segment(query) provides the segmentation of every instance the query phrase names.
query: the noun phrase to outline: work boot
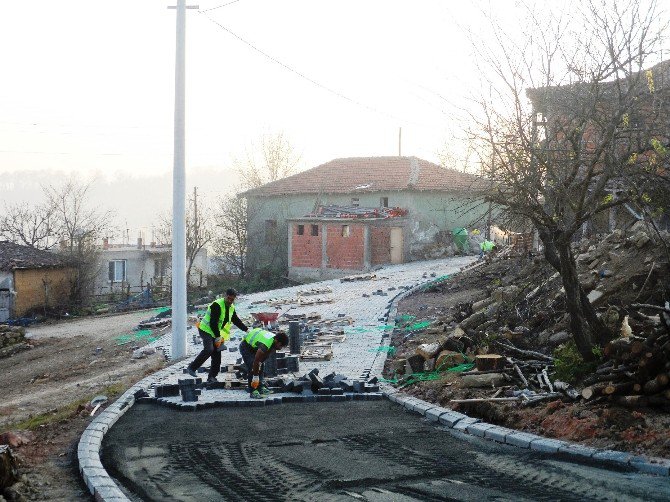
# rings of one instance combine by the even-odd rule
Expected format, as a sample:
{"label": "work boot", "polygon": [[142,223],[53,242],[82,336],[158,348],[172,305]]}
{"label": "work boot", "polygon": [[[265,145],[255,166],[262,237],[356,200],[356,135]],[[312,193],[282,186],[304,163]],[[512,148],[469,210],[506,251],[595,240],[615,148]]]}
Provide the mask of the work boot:
{"label": "work boot", "polygon": [[186,372],[191,376],[195,378],[197,378],[197,376],[196,372],[189,367],[187,367]]}
{"label": "work boot", "polygon": [[270,395],[274,392],[264,385],[260,388],[260,394],[264,396]]}
{"label": "work boot", "polygon": [[218,382],[217,378],[212,376],[209,376],[207,379],[207,383],[214,383]]}
{"label": "work boot", "polygon": [[264,397],[258,390],[254,390],[250,395],[250,398],[255,399],[261,399]]}

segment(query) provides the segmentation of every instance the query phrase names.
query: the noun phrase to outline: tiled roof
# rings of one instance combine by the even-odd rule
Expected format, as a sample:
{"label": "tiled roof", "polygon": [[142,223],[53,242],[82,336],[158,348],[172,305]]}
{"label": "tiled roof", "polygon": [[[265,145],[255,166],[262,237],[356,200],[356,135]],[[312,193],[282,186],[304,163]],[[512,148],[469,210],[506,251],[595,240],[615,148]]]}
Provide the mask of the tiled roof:
{"label": "tiled roof", "polygon": [[352,193],[409,190],[422,191],[462,191],[480,187],[481,183],[478,177],[452,169],[444,168],[436,164],[414,157],[360,157],[336,159],[326,163],[283,179],[268,183],[262,186],[243,193],[244,196],[266,196],[292,194],[321,193]]}
{"label": "tiled roof", "polygon": [[68,266],[68,262],[64,257],[52,252],[35,249],[31,247],[17,244],[6,241],[0,241],[0,270],[9,271],[17,269],[29,269],[51,267],[61,267]]}

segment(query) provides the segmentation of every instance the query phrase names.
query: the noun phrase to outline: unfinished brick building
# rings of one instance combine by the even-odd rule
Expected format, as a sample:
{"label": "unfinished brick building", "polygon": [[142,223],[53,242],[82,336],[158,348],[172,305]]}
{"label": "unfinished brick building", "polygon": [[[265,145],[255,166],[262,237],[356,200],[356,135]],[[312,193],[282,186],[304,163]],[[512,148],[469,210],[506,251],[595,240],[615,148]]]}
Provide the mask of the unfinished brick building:
{"label": "unfinished brick building", "polygon": [[[268,268],[287,270],[292,277],[323,278],[342,276],[357,270],[365,270],[383,263],[399,263],[438,256],[430,254],[454,228],[483,224],[487,206],[475,203],[479,179],[473,175],[442,167],[415,157],[357,157],[336,159],[308,170],[245,192],[248,205],[248,266],[250,270]],[[317,208],[330,205],[378,209],[401,208],[407,212],[403,215],[377,214],[362,218],[330,218],[314,214]]]}

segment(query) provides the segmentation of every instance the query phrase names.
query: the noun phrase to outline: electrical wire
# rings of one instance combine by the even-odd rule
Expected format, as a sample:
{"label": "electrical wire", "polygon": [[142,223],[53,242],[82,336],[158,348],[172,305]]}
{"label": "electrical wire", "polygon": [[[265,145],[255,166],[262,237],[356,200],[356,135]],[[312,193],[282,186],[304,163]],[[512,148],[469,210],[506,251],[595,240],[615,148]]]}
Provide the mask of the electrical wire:
{"label": "electrical wire", "polygon": [[212,11],[238,2],[241,0],[233,0],[229,2],[218,6],[206,9],[201,10],[202,13]]}

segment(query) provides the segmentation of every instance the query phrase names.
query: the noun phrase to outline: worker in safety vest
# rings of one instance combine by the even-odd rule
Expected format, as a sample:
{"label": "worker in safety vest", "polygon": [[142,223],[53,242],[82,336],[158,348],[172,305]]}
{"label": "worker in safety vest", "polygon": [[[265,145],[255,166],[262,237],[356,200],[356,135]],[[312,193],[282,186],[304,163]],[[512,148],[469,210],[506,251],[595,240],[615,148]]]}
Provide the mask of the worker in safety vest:
{"label": "worker in safety vest", "polygon": [[263,385],[263,373],[262,364],[271,352],[279,350],[288,344],[288,337],[285,333],[281,332],[275,334],[261,328],[254,328],[248,331],[240,345],[239,349],[247,369],[248,379],[248,388],[251,398],[258,399],[266,396],[272,392]]}
{"label": "worker in safety vest", "polygon": [[207,382],[217,382],[216,377],[220,371],[221,359],[221,351],[226,349],[225,342],[230,339],[230,331],[232,324],[247,333],[248,328],[239,318],[235,311],[234,302],[238,293],[232,287],[226,291],[226,297],[215,300],[209,307],[198,326],[198,331],[203,343],[203,349],[187,368],[187,373],[196,378],[196,370],[211,356],[211,364]]}
{"label": "worker in safety vest", "polygon": [[487,239],[480,244],[480,253],[479,257],[482,258],[485,253],[488,253],[496,249],[494,242],[490,241]]}

